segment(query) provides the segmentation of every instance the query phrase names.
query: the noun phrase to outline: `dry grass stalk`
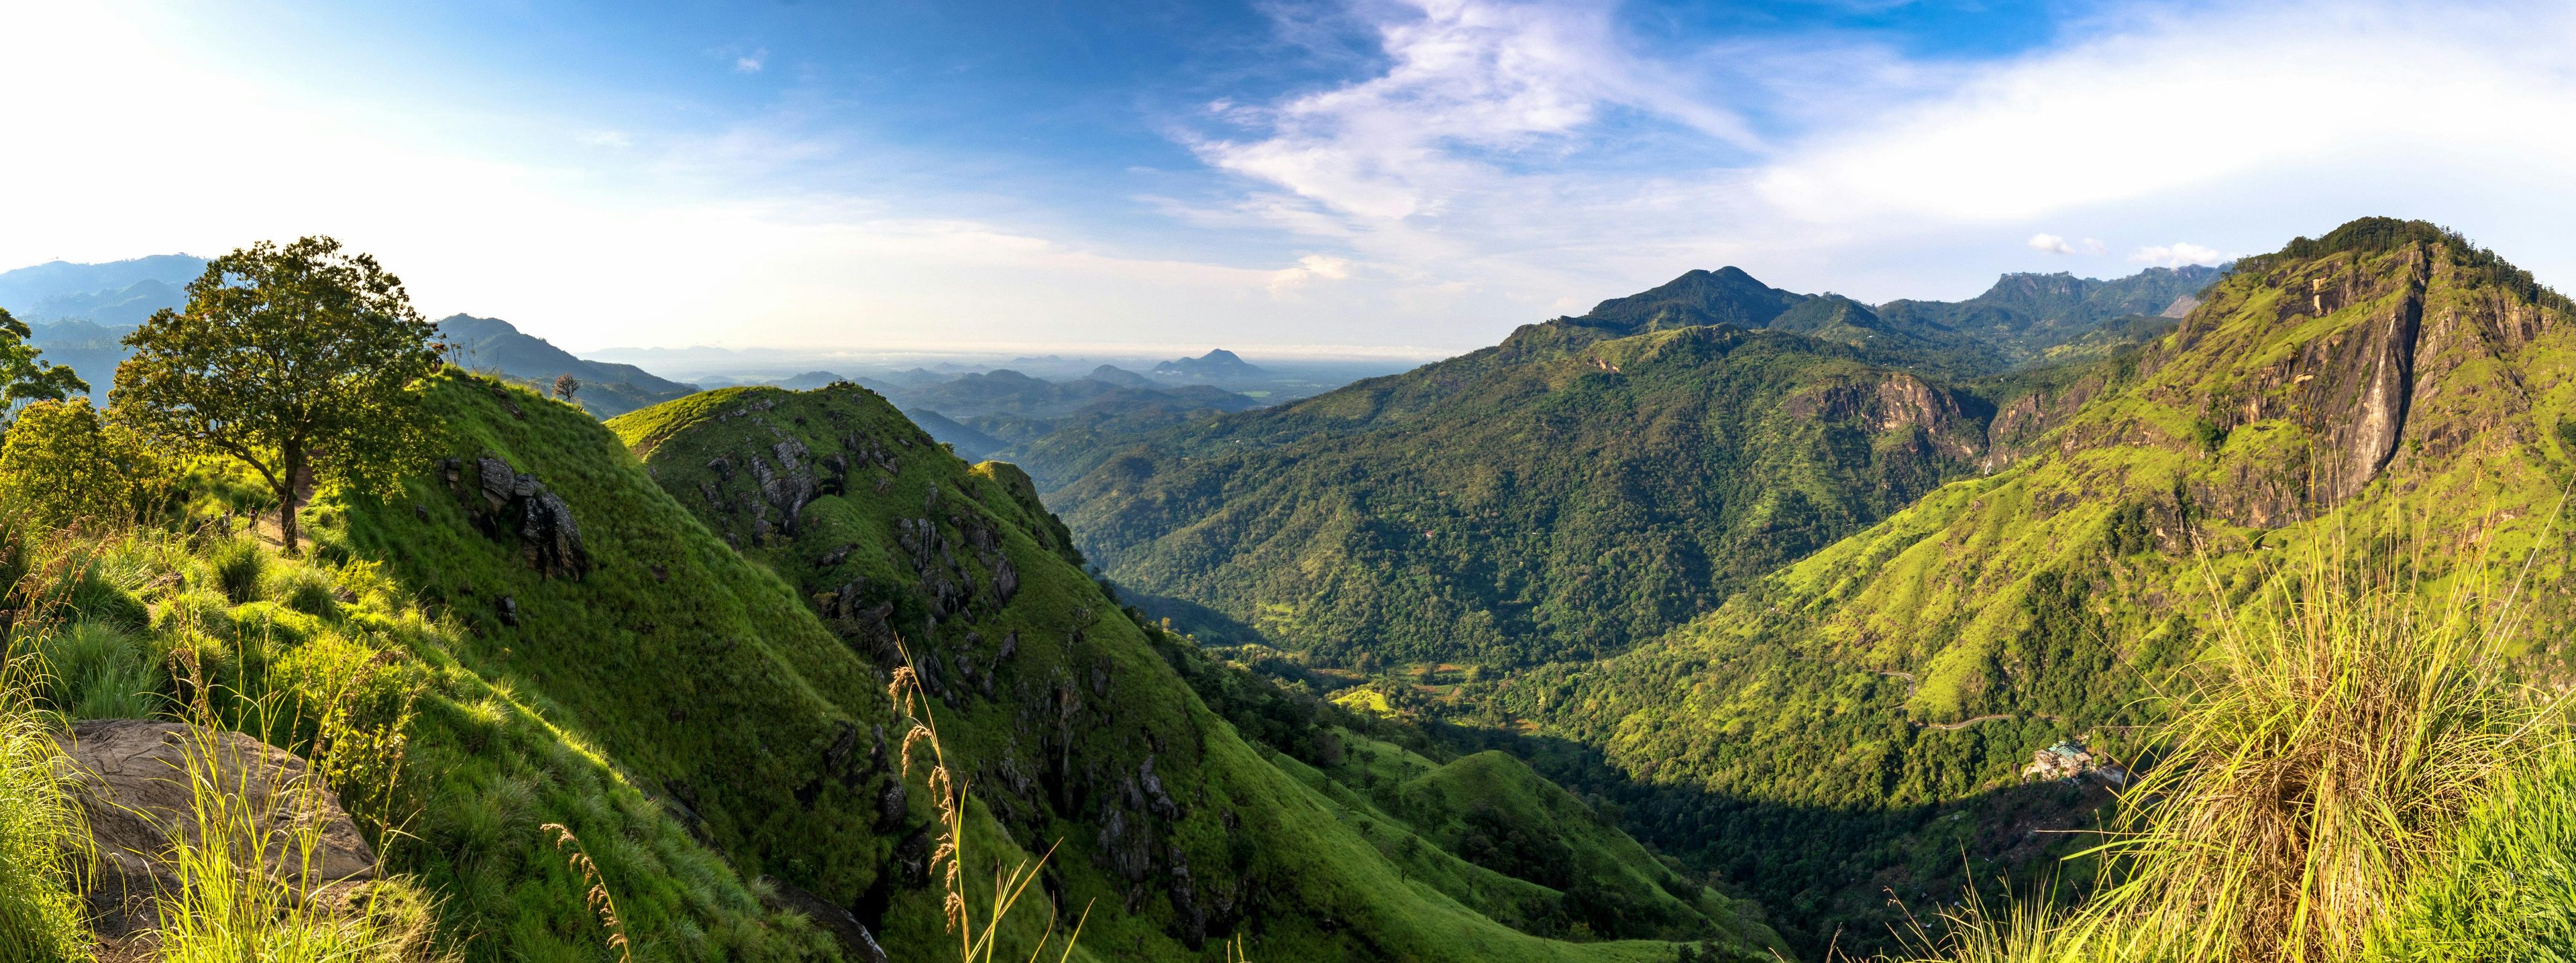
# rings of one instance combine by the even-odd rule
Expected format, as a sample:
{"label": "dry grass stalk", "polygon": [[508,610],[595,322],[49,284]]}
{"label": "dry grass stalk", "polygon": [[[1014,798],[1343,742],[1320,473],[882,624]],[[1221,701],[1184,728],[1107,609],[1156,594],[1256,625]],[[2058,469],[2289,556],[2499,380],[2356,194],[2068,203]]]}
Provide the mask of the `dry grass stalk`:
{"label": "dry grass stalk", "polygon": [[[909,725],[898,752],[902,776],[910,778],[917,746],[929,749],[925,782],[943,828],[931,861],[943,888],[943,912],[948,931],[958,934],[961,963],[989,963],[998,949],[1002,924],[1055,851],[1054,845],[1035,860],[1025,860],[1006,870],[996,865],[991,902],[984,920],[978,924],[971,912],[962,878],[966,817],[966,788],[954,778],[909,649],[897,640],[905,662],[894,670],[887,693]],[[1035,961],[1054,931],[1059,912],[1051,904],[1047,925],[1029,959]],[[1088,905],[1064,945],[1059,961],[1068,960],[1089,913]]]}
{"label": "dry grass stalk", "polygon": [[539,828],[557,833],[555,845],[559,851],[569,849],[568,864],[582,879],[586,888],[585,905],[599,917],[602,927],[609,934],[604,945],[619,952],[621,960],[631,960],[631,945],[611,894],[600,871],[575,834],[563,824],[545,823]]}

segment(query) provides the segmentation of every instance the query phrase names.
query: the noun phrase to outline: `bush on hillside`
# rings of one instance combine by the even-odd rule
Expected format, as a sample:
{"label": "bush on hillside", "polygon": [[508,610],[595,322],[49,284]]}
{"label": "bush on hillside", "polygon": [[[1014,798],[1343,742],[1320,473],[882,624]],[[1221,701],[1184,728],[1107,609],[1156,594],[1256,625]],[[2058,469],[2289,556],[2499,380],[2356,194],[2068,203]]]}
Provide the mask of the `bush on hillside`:
{"label": "bush on hillside", "polygon": [[56,527],[78,523],[99,527],[116,527],[132,521],[167,494],[169,477],[165,465],[124,430],[106,424],[85,397],[65,401],[39,401],[24,408],[8,427],[5,444],[0,444],[0,501],[18,508],[40,522]]}

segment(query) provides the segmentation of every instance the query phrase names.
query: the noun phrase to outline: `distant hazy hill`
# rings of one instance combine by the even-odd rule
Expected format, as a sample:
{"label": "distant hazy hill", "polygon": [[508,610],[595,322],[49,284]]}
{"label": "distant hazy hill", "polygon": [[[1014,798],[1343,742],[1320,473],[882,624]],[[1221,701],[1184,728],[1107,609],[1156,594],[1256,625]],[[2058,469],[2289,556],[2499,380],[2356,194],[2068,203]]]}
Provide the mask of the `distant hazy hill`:
{"label": "distant hazy hill", "polygon": [[660,378],[632,365],[590,361],[577,357],[540,338],[525,334],[501,319],[458,314],[439,320],[440,331],[450,344],[450,357],[468,369],[496,372],[511,379],[548,387],[558,375],[570,373],[581,385],[577,399],[594,415],[605,418],[696,392],[696,386]]}
{"label": "distant hazy hill", "polygon": [[181,253],[102,263],[76,263],[55,261],[0,273],[0,305],[28,323],[79,317],[110,326],[128,326],[139,323],[157,309],[183,305],[184,297],[178,289],[204,272],[206,260]]}
{"label": "distant hazy hill", "polygon": [[1127,387],[1146,387],[1156,384],[1150,377],[1111,365],[1103,364],[1094,369],[1086,376],[1090,379]]}
{"label": "distant hazy hill", "polygon": [[68,365],[92,386],[93,394],[103,397],[111,385],[115,366],[127,355],[121,337],[157,310],[184,306],[183,285],[201,275],[206,261],[191,255],[173,254],[102,263],[50,262],[0,273],[0,306],[31,326],[33,343],[43,351],[47,360]]}
{"label": "distant hazy hill", "polygon": [[1247,363],[1232,352],[1222,349],[1213,349],[1199,358],[1184,358],[1158,363],[1154,369],[1154,374],[1171,378],[1194,378],[1218,381],[1234,381],[1258,379],[1268,375],[1266,370]]}

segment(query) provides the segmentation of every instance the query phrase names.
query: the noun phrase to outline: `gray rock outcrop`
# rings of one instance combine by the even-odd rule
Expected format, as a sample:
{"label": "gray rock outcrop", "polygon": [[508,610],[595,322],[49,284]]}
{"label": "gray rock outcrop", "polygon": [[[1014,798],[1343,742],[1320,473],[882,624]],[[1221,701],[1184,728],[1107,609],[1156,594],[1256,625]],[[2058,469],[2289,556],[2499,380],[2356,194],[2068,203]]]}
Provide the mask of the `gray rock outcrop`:
{"label": "gray rock outcrop", "polygon": [[[119,939],[158,925],[155,895],[174,891],[181,882],[168,861],[174,842],[201,843],[207,834],[194,801],[192,771],[223,793],[245,820],[228,831],[258,841],[266,871],[307,901],[338,908],[378,872],[377,857],[329,790],[319,785],[305,760],[238,732],[205,733],[182,724],[133,720],[94,720],[77,723],[63,739],[78,802],[93,836],[96,864],[86,895],[95,928],[103,938]],[[309,859],[302,852],[306,838],[318,843]]]}

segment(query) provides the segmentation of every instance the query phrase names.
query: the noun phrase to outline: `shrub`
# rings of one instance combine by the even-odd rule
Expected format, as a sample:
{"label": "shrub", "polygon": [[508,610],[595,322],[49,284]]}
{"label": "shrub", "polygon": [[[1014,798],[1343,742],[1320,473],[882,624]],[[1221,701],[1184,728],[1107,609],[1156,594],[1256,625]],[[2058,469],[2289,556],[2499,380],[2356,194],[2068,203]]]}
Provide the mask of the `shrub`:
{"label": "shrub", "polygon": [[118,718],[146,718],[163,707],[162,675],[152,648],[142,639],[117,626],[95,621],[82,621],[40,640],[35,646],[50,668],[50,684],[45,687],[51,707],[79,719]]}
{"label": "shrub", "polygon": [[291,565],[276,568],[268,580],[267,597],[292,610],[319,617],[327,618],[336,614],[339,604],[334,594],[335,588],[330,575],[309,566]]}
{"label": "shrub", "polygon": [[20,411],[0,448],[0,497],[30,513],[38,520],[53,527],[81,523],[114,528],[131,522],[166,491],[169,471],[126,431],[106,425],[85,397],[65,401],[37,401]]}
{"label": "shrub", "polygon": [[268,563],[266,552],[250,540],[234,539],[220,542],[210,547],[207,554],[213,566],[218,583],[228,599],[236,605],[260,599],[263,580]]}

